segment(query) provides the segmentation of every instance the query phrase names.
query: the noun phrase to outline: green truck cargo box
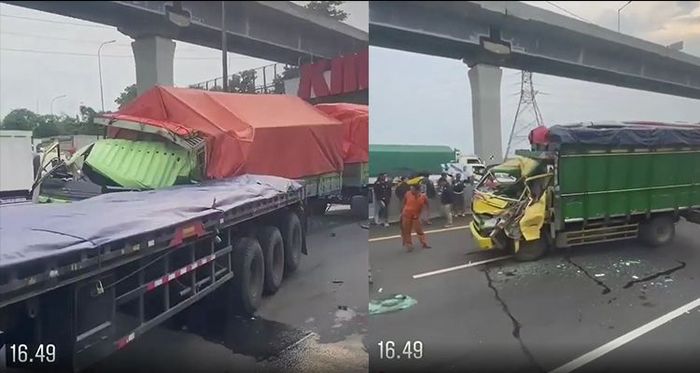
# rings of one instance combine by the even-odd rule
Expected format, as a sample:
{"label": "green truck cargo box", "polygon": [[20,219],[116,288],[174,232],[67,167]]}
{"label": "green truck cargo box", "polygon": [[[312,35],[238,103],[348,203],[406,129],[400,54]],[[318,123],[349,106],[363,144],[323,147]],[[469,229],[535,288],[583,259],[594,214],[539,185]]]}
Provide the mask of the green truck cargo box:
{"label": "green truck cargo box", "polygon": [[676,211],[700,206],[700,148],[681,148],[651,149],[647,148],[627,149],[562,149],[557,162],[559,194],[561,206],[560,210],[565,222],[580,221],[668,211]]}
{"label": "green truck cargo box", "polygon": [[371,177],[375,177],[384,172],[388,173],[393,176],[401,175],[408,176],[420,172],[427,172],[431,174],[438,174],[442,172],[442,164],[446,163],[455,162],[456,156],[455,150],[447,146],[419,145],[394,145],[370,144],[369,148],[370,168],[369,173]]}

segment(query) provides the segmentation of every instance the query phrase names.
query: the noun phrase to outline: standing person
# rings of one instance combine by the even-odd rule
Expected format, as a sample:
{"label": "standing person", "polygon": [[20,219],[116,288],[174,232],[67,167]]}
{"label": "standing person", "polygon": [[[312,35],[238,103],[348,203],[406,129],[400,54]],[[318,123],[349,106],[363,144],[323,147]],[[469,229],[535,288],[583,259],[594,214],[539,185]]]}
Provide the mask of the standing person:
{"label": "standing person", "polygon": [[420,214],[423,209],[427,207],[427,196],[420,192],[420,185],[411,185],[410,191],[405,194],[401,216],[401,231],[403,246],[405,250],[409,252],[413,250],[413,244],[411,235],[413,230],[416,232],[423,248],[428,249],[432,247],[428,245],[420,220]]}
{"label": "standing person", "polygon": [[438,188],[440,195],[440,200],[442,208],[443,215],[446,220],[445,228],[452,226],[452,215],[453,193],[451,184],[447,178],[447,174],[443,172],[438,182]]}
{"label": "standing person", "polygon": [[407,183],[407,177],[403,176],[401,176],[399,181],[395,190],[396,195],[399,201],[403,204],[403,199],[406,193],[410,190],[410,187]]}
{"label": "standing person", "polygon": [[422,177],[420,185],[420,192],[427,196],[426,207],[422,211],[420,218],[422,223],[427,225],[431,225],[430,216],[430,211],[429,200],[435,198],[437,194],[433,183],[429,178],[429,173],[423,173],[418,176]]}
{"label": "standing person", "polygon": [[453,182],[452,188],[454,196],[454,206],[455,216],[462,217],[466,215],[466,204],[464,191],[465,189],[465,182],[461,178],[462,174],[457,173]]}
{"label": "standing person", "polygon": [[378,225],[382,224],[386,227],[388,227],[388,213],[392,190],[392,184],[387,177],[387,174],[382,173],[377,181],[374,185],[374,193],[376,198],[375,203],[375,224]]}
{"label": "standing person", "polygon": [[474,176],[470,176],[465,184],[464,196],[465,200],[465,214],[467,214],[471,213],[471,203],[473,195],[474,185]]}

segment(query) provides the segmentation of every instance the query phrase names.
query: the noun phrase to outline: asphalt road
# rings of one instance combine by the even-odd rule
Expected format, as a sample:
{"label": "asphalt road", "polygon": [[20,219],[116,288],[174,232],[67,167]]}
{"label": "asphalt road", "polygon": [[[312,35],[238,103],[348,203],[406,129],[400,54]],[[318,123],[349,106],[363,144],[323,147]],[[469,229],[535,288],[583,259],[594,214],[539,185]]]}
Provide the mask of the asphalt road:
{"label": "asphalt road", "polygon": [[285,280],[277,294],[265,298],[254,319],[207,313],[204,307],[196,304],[165,325],[157,327],[88,370],[92,372],[211,372],[282,371],[367,372],[369,358],[361,340],[367,333],[367,231],[343,212],[331,212],[328,217],[314,219],[310,224],[309,255],[303,257],[300,269]]}
{"label": "asphalt road", "polygon": [[[370,316],[368,345],[370,357],[370,371],[386,371],[549,372],[565,365],[561,373],[571,371],[571,361],[584,361],[574,372],[642,372],[653,371],[700,372],[700,306],[665,323],[657,319],[700,298],[700,227],[682,221],[678,226],[674,244],[652,250],[634,241],[586,246],[556,251],[536,262],[518,263],[509,259],[415,279],[413,275],[496,257],[503,253],[475,251],[468,228],[428,234],[428,239],[433,248],[406,253],[402,250],[399,238],[381,239],[398,233],[397,227],[384,228],[372,226],[370,232],[370,260],[374,282],[370,289],[370,298],[377,299],[399,293],[415,298],[418,304],[406,310]],[[397,352],[403,349],[407,341],[422,341],[423,358],[380,359],[378,345],[380,341],[395,341]],[[611,348],[610,342],[655,320],[648,333],[623,339],[619,347]],[[442,229],[439,220],[425,230]],[[467,221],[455,221],[455,226],[465,226]]]}

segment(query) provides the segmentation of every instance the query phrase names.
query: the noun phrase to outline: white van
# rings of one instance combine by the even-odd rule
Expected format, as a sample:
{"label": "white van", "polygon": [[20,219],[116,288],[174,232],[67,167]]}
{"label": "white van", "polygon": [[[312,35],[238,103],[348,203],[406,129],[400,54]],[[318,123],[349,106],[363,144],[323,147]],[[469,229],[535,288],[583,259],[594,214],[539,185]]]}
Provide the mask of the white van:
{"label": "white van", "polygon": [[484,163],[478,156],[472,155],[459,155],[457,162],[445,164],[443,166],[443,171],[453,175],[458,173],[462,174],[462,178],[465,179],[471,176],[480,175],[484,171],[486,167]]}

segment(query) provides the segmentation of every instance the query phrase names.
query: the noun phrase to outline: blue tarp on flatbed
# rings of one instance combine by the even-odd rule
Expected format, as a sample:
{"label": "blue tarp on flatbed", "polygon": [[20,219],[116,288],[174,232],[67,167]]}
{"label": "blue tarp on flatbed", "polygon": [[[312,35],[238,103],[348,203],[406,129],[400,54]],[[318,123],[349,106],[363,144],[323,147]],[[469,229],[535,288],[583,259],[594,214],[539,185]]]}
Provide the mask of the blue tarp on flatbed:
{"label": "blue tarp on flatbed", "polygon": [[47,259],[74,252],[93,249],[112,242],[184,223],[193,219],[221,213],[253,202],[265,200],[300,189],[302,185],[292,180],[273,176],[243,175],[231,179],[151,191],[110,193],[68,204],[53,204],[4,206],[0,208],[0,269],[39,259]]}
{"label": "blue tarp on flatbed", "polygon": [[548,142],[559,145],[579,145],[617,147],[658,147],[681,146],[700,146],[700,125],[694,124],[664,123],[654,122],[627,121],[625,122],[592,122],[564,125],[553,125],[548,130]]}

